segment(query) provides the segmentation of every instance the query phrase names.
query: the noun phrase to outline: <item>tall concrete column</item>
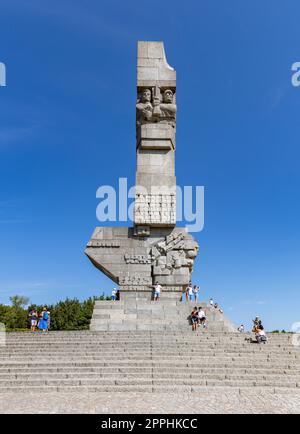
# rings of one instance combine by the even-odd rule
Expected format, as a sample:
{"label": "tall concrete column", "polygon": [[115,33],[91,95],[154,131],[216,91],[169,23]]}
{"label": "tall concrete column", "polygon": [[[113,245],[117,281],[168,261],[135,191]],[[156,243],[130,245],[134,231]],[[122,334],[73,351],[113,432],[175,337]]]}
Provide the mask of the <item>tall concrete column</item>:
{"label": "tall concrete column", "polygon": [[176,227],[176,188],[175,165],[176,135],[176,71],[167,64],[163,42],[139,41],[138,46],[136,122],[136,192],[134,218],[134,227],[97,227],[87,245],[85,252],[94,265],[119,285],[122,297],[137,297],[143,295],[150,299],[153,284],[158,281],[163,287],[163,297],[177,298],[190,281],[194,262],[198,251],[198,244],[185,228]]}

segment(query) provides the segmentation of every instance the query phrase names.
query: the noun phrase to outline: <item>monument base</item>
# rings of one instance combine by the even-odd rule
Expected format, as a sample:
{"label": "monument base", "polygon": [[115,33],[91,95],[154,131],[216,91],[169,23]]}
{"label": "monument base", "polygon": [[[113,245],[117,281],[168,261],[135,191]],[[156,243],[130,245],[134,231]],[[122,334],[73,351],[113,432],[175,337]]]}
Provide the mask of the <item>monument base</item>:
{"label": "monument base", "polygon": [[[120,301],[127,302],[125,301],[130,301],[134,300],[139,301],[154,301],[154,291],[149,290],[143,291],[136,290],[134,291],[130,291],[122,290],[122,286],[120,289]],[[177,291],[173,291],[163,290],[160,295],[160,300],[167,301],[181,301],[182,293],[182,292]]]}
{"label": "monument base", "polygon": [[221,332],[232,332],[236,331],[236,327],[218,309],[212,308],[205,302],[180,302],[176,297],[180,294],[172,293],[173,299],[168,297],[170,293],[164,293],[159,301],[150,301],[151,293],[142,292],[127,292],[121,293],[121,300],[117,301],[96,301],[90,326],[90,330],[95,331],[131,331],[135,330],[154,331],[191,331],[190,315],[192,308],[196,305],[204,308],[207,316],[207,329],[200,327],[199,330]]}
{"label": "monument base", "polygon": [[148,292],[153,290],[153,286],[158,282],[163,288],[163,292],[176,292],[180,294],[188,285],[190,281],[195,258],[198,252],[198,242],[183,228],[177,227],[173,228],[163,227],[140,228],[137,226],[133,228],[125,227],[97,227],[87,245],[85,252],[93,264],[117,284],[122,292]]}

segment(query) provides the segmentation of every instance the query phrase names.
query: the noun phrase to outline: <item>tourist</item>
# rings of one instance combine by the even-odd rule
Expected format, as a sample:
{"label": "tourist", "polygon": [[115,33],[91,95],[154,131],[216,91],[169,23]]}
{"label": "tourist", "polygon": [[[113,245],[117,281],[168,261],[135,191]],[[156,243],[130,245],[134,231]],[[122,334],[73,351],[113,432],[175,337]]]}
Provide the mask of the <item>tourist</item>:
{"label": "tourist", "polygon": [[193,299],[193,294],[194,296],[193,289],[192,285],[189,285],[188,290],[188,297],[189,301],[192,301]]}
{"label": "tourist", "polygon": [[253,323],[253,332],[255,332],[255,330],[261,326],[262,326],[262,323],[259,317],[257,315],[253,321],[252,319]]}
{"label": "tourist", "polygon": [[210,298],[209,303],[211,310],[214,306],[214,302],[213,298]]}
{"label": "tourist", "polygon": [[262,343],[266,344],[267,340],[266,334],[262,325],[260,325],[259,327],[258,325],[255,335],[256,339],[258,343]]}
{"label": "tourist", "polygon": [[217,309],[218,309],[218,303],[216,301],[214,304],[214,308]]}
{"label": "tourist", "polygon": [[199,307],[198,313],[199,325],[202,325],[204,329],[205,327],[206,329],[206,315],[204,309],[201,307]]}
{"label": "tourist", "polygon": [[30,311],[29,315],[31,326],[31,331],[34,332],[36,331],[37,323],[38,319],[38,315],[37,311],[33,309],[33,310]]}
{"label": "tourist", "polygon": [[238,328],[237,330],[241,333],[244,333],[244,326],[242,323]]}
{"label": "tourist", "polygon": [[157,281],[154,288],[154,301],[158,301],[160,298],[162,287]]}
{"label": "tourist", "polygon": [[192,330],[193,331],[195,331],[197,327],[199,318],[198,317],[198,310],[196,306],[195,306],[192,311],[191,314]]}
{"label": "tourist", "polygon": [[194,301],[197,302],[198,302],[198,296],[199,290],[199,286],[194,285],[193,289]]}
{"label": "tourist", "polygon": [[47,310],[48,315],[47,324],[47,330],[49,331],[50,330],[51,320],[50,316],[50,312],[51,311]]}
{"label": "tourist", "polygon": [[116,300],[119,301],[120,299],[120,291],[118,287],[116,294]]}
{"label": "tourist", "polygon": [[189,286],[187,286],[185,290],[185,294],[186,302],[188,302],[189,296]]}
{"label": "tourist", "polygon": [[49,317],[48,312],[46,307],[44,307],[42,313],[40,315],[40,319],[38,324],[38,328],[44,332],[46,332],[48,330],[48,326],[47,322]]}
{"label": "tourist", "polygon": [[116,288],[113,288],[112,292],[111,299],[114,303],[115,300],[116,302],[117,292]]}

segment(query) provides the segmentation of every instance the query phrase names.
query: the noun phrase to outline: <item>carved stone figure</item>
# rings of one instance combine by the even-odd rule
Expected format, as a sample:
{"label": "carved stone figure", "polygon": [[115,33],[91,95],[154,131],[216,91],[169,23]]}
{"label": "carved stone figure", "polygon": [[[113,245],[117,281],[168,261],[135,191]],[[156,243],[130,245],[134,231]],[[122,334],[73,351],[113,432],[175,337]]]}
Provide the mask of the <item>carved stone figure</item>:
{"label": "carved stone figure", "polygon": [[194,263],[198,250],[198,244],[185,228],[176,227],[176,178],[175,174],[176,104],[176,72],[167,62],[162,42],[138,42],[137,88],[138,96],[136,107],[136,140],[136,186],[134,216],[134,227],[100,227],[95,230],[85,252],[94,265],[120,286],[120,298],[145,297],[151,298],[152,285],[157,282],[163,286],[162,296],[171,299],[181,295],[182,289],[189,284]]}
{"label": "carved stone figure", "polygon": [[144,89],[142,92],[140,97],[136,105],[136,117],[137,125],[142,125],[142,124],[150,121],[152,117],[153,107],[151,103],[151,93],[150,89]]}
{"label": "carved stone figure", "polygon": [[163,96],[163,101],[160,105],[160,113],[161,111],[160,118],[161,122],[167,123],[173,126],[175,126],[176,120],[176,112],[177,108],[176,104],[173,103],[174,97],[172,90],[168,89],[164,91]]}
{"label": "carved stone figure", "polygon": [[[176,277],[179,274],[185,275],[192,272],[193,268],[194,260],[198,252],[198,244],[188,235],[181,232],[177,232],[166,237],[153,245],[151,252],[154,260],[153,267],[153,274],[157,280],[159,276],[175,276],[173,285],[176,285]],[[186,266],[188,270],[181,269]],[[171,278],[169,277],[169,283]]]}

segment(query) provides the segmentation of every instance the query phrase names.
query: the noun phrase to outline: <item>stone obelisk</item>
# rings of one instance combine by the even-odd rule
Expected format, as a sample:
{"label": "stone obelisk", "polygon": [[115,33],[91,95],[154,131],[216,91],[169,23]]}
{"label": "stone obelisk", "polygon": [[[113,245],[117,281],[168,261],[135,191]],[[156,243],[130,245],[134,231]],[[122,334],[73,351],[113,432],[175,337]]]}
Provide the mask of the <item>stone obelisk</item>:
{"label": "stone obelisk", "polygon": [[163,287],[162,298],[179,298],[182,291],[190,282],[194,261],[198,251],[198,244],[185,228],[176,227],[176,188],[175,165],[176,135],[176,71],[167,63],[163,42],[139,41],[138,46],[136,124],[136,191],[133,227],[97,227],[87,245],[85,252],[94,265],[120,286],[121,297],[151,298],[153,285],[158,281]]}

